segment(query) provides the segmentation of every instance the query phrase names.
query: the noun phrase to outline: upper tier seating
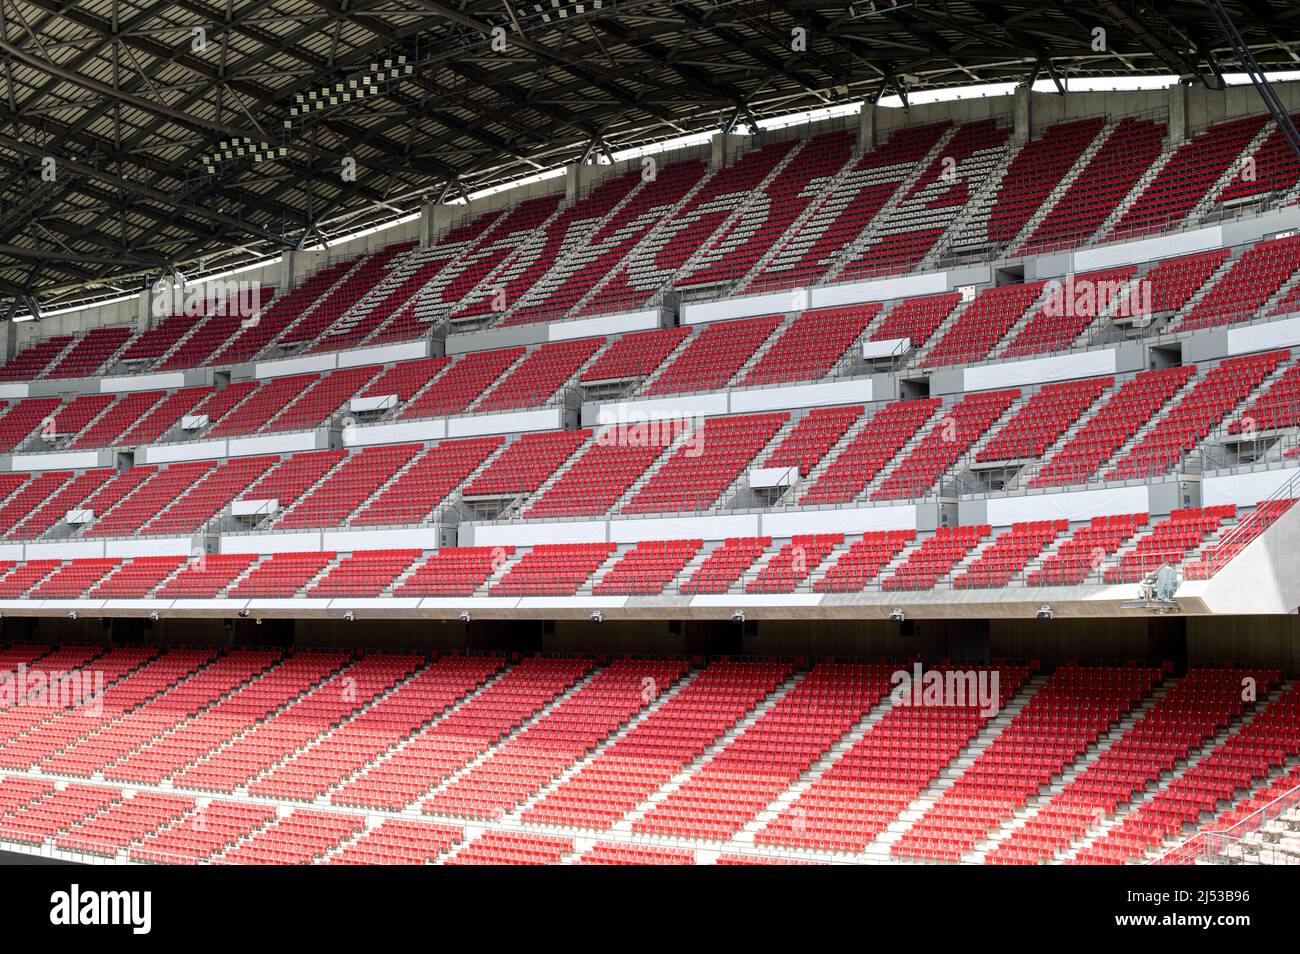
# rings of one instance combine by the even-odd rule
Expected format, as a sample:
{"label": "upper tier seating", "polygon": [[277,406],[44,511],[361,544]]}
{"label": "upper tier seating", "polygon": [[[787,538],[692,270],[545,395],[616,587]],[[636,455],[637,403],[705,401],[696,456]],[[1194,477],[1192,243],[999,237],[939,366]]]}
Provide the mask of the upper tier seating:
{"label": "upper tier seating", "polygon": [[624,513],[671,513],[703,510],[713,505],[788,419],[788,412],[707,418],[703,423],[619,509]]}
{"label": "upper tier seating", "polygon": [[[1215,198],[1216,203],[1231,204],[1254,198],[1263,198],[1272,193],[1283,193],[1292,188],[1300,178],[1300,161],[1282,129],[1274,123],[1271,131],[1260,146],[1249,158],[1254,161],[1248,163],[1243,160],[1241,168]],[[1293,123],[1300,124],[1300,112],[1292,116]]]}
{"label": "upper tier seating", "polygon": [[935,397],[920,400],[893,402],[876,412],[841,451],[831,459],[825,470],[800,499],[800,504],[821,504],[847,502],[860,496],[863,491],[940,407],[942,402]]}
{"label": "upper tier seating", "polygon": [[574,595],[581,584],[586,581],[616,548],[613,543],[591,543],[587,544],[539,544],[508,568],[505,574],[489,588],[489,594],[499,596],[535,596]]}
{"label": "upper tier seating", "polygon": [[1256,115],[1214,124],[1181,145],[1112,228],[1108,238],[1123,238],[1176,228],[1234,162],[1265,124],[1266,116]]}
{"label": "upper tier seating", "polygon": [[1089,576],[1099,574],[1103,563],[1109,558],[1147,522],[1146,514],[1122,514],[1093,517],[1088,524],[1078,528],[1041,562],[1040,566],[1026,575],[1029,586],[1080,584]]}
{"label": "upper tier seating", "polygon": [[715,322],[694,335],[684,351],[677,355],[641,393],[647,396],[712,390],[724,387],[782,322],[780,315]]}
{"label": "upper tier seating", "polygon": [[452,491],[487,460],[504,442],[499,436],[444,441],[425,451],[357,511],[351,521],[353,526],[369,526],[418,524],[448,498]]}
{"label": "upper tier seating", "polygon": [[898,129],[891,133],[887,142],[865,152],[835,183],[833,187],[815,200],[811,212],[803,222],[791,229],[750,281],[748,286],[754,290],[812,284],[824,276],[841,250],[864,232],[919,164],[948,132],[949,124],[945,121]]}
{"label": "upper tier seating", "polygon": [[875,582],[884,568],[915,539],[916,531],[909,530],[869,531],[852,544],[813,586],[814,591],[827,593],[842,592],[861,592],[868,583]]}
{"label": "upper tier seating", "polygon": [[523,348],[508,348],[461,355],[403,407],[398,416],[403,419],[430,417],[462,413],[525,353]]}
{"label": "upper tier seating", "polygon": [[1010,164],[989,214],[986,229],[986,240],[997,245],[1008,243],[1018,235],[1043,202],[1079,159],[1101,131],[1105,123],[1099,116],[1056,123],[1024,145]]}
{"label": "upper tier seating", "polygon": [[1019,407],[1014,416],[995,432],[991,440],[976,453],[976,460],[982,463],[1039,459],[1064,432],[1113,385],[1113,379],[1108,376],[1045,385]]}
{"label": "upper tier seating", "polygon": [[925,353],[920,363],[926,367],[966,363],[986,358],[994,346],[1004,336],[1040,295],[1046,283],[1039,281],[1022,284],[994,286],[984,290],[964,309],[959,312],[953,324]]}
{"label": "upper tier seating", "polygon": [[[710,174],[663,219],[647,238],[628,253],[621,265],[592,292],[578,309],[579,315],[635,310],[684,265],[751,196],[780,163],[799,148],[798,140],[788,139],[764,145],[739,157],[731,164]],[[695,170],[683,169],[679,174],[686,179],[703,171],[697,165]]]}
{"label": "upper tier seating", "polygon": [[[593,233],[583,228],[571,242],[564,257],[544,276],[525,292],[521,301],[501,323],[511,325],[559,317],[586,301],[598,302],[601,310],[615,308],[620,300],[618,293],[604,291],[599,286],[615,268],[685,195],[698,181],[703,169],[698,160],[668,164],[632,192],[630,196],[604,218]],[[634,174],[645,179],[645,169],[637,169]]]}
{"label": "upper tier seating", "polygon": [[905,299],[892,306],[870,338],[875,341],[887,341],[907,339],[913,348],[919,350],[927,344],[936,330],[961,302],[961,294],[957,292],[947,293]]}
{"label": "upper tier seating", "polygon": [[1105,569],[1104,578],[1107,583],[1136,582],[1165,563],[1180,564],[1190,551],[1200,546],[1208,536],[1218,530],[1223,521],[1233,519],[1236,514],[1236,506],[1228,504],[1201,508],[1184,508],[1173,511],[1167,520],[1155,524],[1149,532],[1137,539],[1134,548],[1121,554],[1117,565]]}
{"label": "upper tier seating", "polygon": [[871,495],[872,500],[895,500],[921,497],[928,493],[935,483],[1005,412],[1020,395],[1019,390],[1012,390],[971,393],[949,409],[916,441],[912,449],[897,463]]}
{"label": "upper tier seating", "polygon": [[514,367],[489,391],[474,403],[473,411],[497,411],[546,405],[561,386],[570,380],[578,371],[604,344],[604,338],[588,338],[570,341],[545,344],[532,351]]}
{"label": "upper tier seating", "polygon": [[838,273],[832,271],[832,277],[847,280],[909,271],[923,261],[979,188],[1005,157],[1012,128],[993,119],[980,119],[960,125],[904,193],[895,198],[895,204],[883,210],[865,233],[866,241],[849,245]]}
{"label": "upper tier seating", "polygon": [[770,347],[754,365],[738,379],[737,387],[815,380],[824,376],[848,351],[875,317],[880,308],[879,302],[864,305],[804,312],[780,332]]}
{"label": "upper tier seating", "polygon": [[701,286],[735,281],[744,277],[793,223],[812,196],[850,159],[854,136],[847,131],[837,131],[816,136],[808,140],[763,188],[751,192],[735,217],[729,220],[696,255],[688,269],[675,283],[677,287]]}
{"label": "upper tier seating", "polygon": [[1031,488],[1060,486],[1087,481],[1108,460],[1161,408],[1185,385],[1195,372],[1195,366],[1184,365],[1141,372],[1109,395],[1105,401],[1046,462],[1027,484]]}
{"label": "upper tier seating", "polygon": [[1133,187],[1160,152],[1165,131],[1164,126],[1149,120],[1125,117],[1110,130],[1101,146],[1076,176],[1048,213],[1021,244],[1018,252],[1026,254],[1083,244],[1092,236]]}
{"label": "upper tier seating", "polygon": [[1268,301],[1300,268],[1300,234],[1262,241],[1246,250],[1224,275],[1183,316],[1172,323],[1171,329],[1181,331],[1192,331],[1245,320]]}
{"label": "upper tier seating", "polygon": [[604,514],[624,495],[635,480],[644,473],[672,442],[674,436],[670,428],[634,428],[612,427],[604,429],[578,453],[571,466],[539,494],[536,500],[523,514],[530,518],[588,516]]}
{"label": "upper tier seating", "polygon": [[692,331],[688,326],[674,326],[625,334],[605,348],[583,371],[580,377],[580,383],[587,385],[613,381],[636,380],[649,376],[661,366],[665,360]]}
{"label": "upper tier seating", "polygon": [[1224,360],[1212,369],[1162,415],[1151,429],[1106,473],[1106,479],[1146,478],[1165,474],[1214,429],[1290,355],[1284,350]]}

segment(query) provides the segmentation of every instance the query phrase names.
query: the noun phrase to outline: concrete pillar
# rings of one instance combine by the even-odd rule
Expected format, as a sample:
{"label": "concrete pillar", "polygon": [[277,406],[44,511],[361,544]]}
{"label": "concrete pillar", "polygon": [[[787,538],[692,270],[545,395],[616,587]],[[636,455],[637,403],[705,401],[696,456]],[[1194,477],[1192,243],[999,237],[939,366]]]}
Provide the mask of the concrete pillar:
{"label": "concrete pillar", "polygon": [[155,319],[155,309],[154,304],[160,293],[154,289],[158,286],[149,286],[141,291],[137,299],[137,309],[135,327],[137,331],[144,331],[149,329],[153,326]]}
{"label": "concrete pillar", "polygon": [[13,321],[4,321],[4,334],[0,338],[0,361],[7,361],[17,353],[17,323]]}
{"label": "concrete pillar", "polygon": [[864,152],[875,148],[876,142],[876,115],[877,107],[874,103],[864,100],[860,106],[859,123],[858,150]]}
{"label": "concrete pillar", "polygon": [[1188,105],[1188,87],[1181,83],[1175,83],[1168,88],[1168,108],[1169,118],[1168,129],[1170,142],[1174,144],[1184,142],[1188,135],[1187,109]]}
{"label": "concrete pillar", "polygon": [[276,278],[276,292],[277,296],[284,294],[295,286],[295,269],[300,252],[293,250],[286,250],[282,256]]}
{"label": "concrete pillar", "polygon": [[1032,88],[1028,85],[1023,85],[1015,88],[1014,93],[1014,140],[1019,143],[1027,142],[1030,137],[1032,125]]}
{"label": "concrete pillar", "polygon": [[714,135],[710,142],[710,171],[714,171],[728,165],[731,161],[742,149],[748,137],[719,132]]}
{"label": "concrete pillar", "polygon": [[419,240],[421,248],[428,248],[433,245],[439,234],[451,226],[457,217],[457,209],[452,206],[430,202],[424,204],[421,208],[419,228]]}
{"label": "concrete pillar", "polygon": [[571,203],[575,201],[592,186],[603,178],[604,170],[611,167],[589,164],[571,163],[565,167],[565,201]]}

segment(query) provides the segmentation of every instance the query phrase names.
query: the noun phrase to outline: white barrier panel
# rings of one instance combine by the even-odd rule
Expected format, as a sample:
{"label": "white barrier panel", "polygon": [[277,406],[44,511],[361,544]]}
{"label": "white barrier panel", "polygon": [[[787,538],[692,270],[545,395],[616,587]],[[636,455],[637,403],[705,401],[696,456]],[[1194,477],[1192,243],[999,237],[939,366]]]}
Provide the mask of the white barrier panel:
{"label": "white barrier panel", "polygon": [[1116,350],[1109,349],[1061,355],[968,368],[963,373],[963,386],[965,391],[974,391],[1019,386],[1113,374],[1116,367]]}
{"label": "white barrier panel", "polygon": [[912,348],[910,338],[904,338],[875,341],[868,340],[862,343],[862,354],[864,359],[869,360],[892,357],[904,354]]}
{"label": "white barrier panel", "polygon": [[1097,515],[1136,513],[1149,513],[1150,505],[1149,488],[1145,485],[1068,492],[993,498],[988,498],[985,523],[999,527],[1022,521],[1057,519],[1088,520]]}
{"label": "white barrier panel", "polygon": [[0,559],[19,561],[24,559],[25,548],[23,544],[0,544]]}
{"label": "white barrier panel", "polygon": [[210,421],[208,414],[198,414],[196,415],[186,415],[181,418],[181,429],[188,431],[195,431],[207,427]]}
{"label": "white barrier panel", "polygon": [[94,518],[94,511],[91,509],[71,509],[66,511],[65,519],[68,524],[76,526],[91,522]]}
{"label": "white barrier panel", "polygon": [[220,552],[224,554],[250,553],[265,554],[287,552],[313,552],[325,549],[321,544],[322,536],[320,532],[304,532],[302,533],[271,533],[222,536],[220,542]]}
{"label": "white barrier panel", "polygon": [[320,354],[261,362],[254,364],[254,377],[260,380],[269,379],[295,374],[310,373],[334,369],[336,365],[336,356],[332,354]]}
{"label": "white barrier panel", "polygon": [[795,408],[818,407],[871,402],[873,394],[871,378],[861,377],[821,383],[762,388],[740,389],[729,392],[728,413],[746,413]]}
{"label": "white barrier panel", "polygon": [[100,450],[76,451],[41,454],[16,454],[11,459],[12,469],[16,471],[38,471],[68,469],[91,468],[100,466]]}
{"label": "white barrier panel", "polygon": [[650,309],[636,312],[615,314],[550,323],[548,327],[548,340],[552,342],[618,334],[655,329],[664,325],[664,311],[657,309]]}
{"label": "white barrier panel", "polygon": [[215,458],[227,456],[228,446],[225,440],[145,446],[137,452],[137,463],[154,464]]}
{"label": "white barrier panel", "polygon": [[688,325],[753,316],[777,314],[801,310],[807,307],[808,294],[806,289],[793,289],[782,292],[756,295],[711,302],[689,303],[682,305],[679,311],[681,324]]}
{"label": "white barrier panel", "polygon": [[34,542],[26,545],[24,556],[26,560],[49,559],[99,558],[106,555],[106,543],[101,540],[78,540],[70,541]]}
{"label": "white barrier panel", "polygon": [[1239,506],[1251,506],[1268,498],[1300,473],[1300,468],[1237,474],[1206,478],[1202,482],[1202,506],[1211,506],[1230,503]]}
{"label": "white barrier panel", "polygon": [[798,467],[759,467],[750,469],[748,476],[748,486],[753,489],[766,489],[791,486],[798,477]]}
{"label": "white barrier panel", "polygon": [[1222,247],[1224,243],[1221,226],[1215,226],[1192,231],[1162,235],[1158,237],[1122,243],[1116,243],[1075,252],[1073,256],[1073,267],[1076,273],[1129,264],[1137,264]]}
{"label": "white barrier panel", "polygon": [[387,394],[368,397],[353,397],[349,403],[349,411],[356,413],[362,413],[388,410],[397,406],[397,394]]}
{"label": "white barrier panel", "polygon": [[1261,324],[1232,329],[1227,331],[1227,350],[1230,355],[1244,354],[1292,346],[1300,343],[1300,318],[1293,317]]}
{"label": "white barrier panel", "polygon": [[181,372],[146,374],[103,378],[99,380],[99,389],[101,393],[122,393],[155,389],[177,389],[185,386],[185,375]]}
{"label": "white barrier panel", "polygon": [[372,364],[383,364],[400,361],[415,360],[429,356],[428,341],[421,341],[369,347],[339,352],[337,356],[337,367],[341,369]]}
{"label": "white barrier panel", "polygon": [[233,500],[231,504],[231,516],[256,516],[267,515],[278,512],[281,504],[277,498],[266,498],[262,499]]}
{"label": "white barrier panel", "polygon": [[344,428],[342,432],[343,443],[349,447],[383,444],[441,440],[447,436],[447,424],[444,418],[424,419]]}
{"label": "white barrier panel", "polygon": [[543,409],[474,416],[454,417],[446,420],[447,437],[470,437],[475,436],[563,429],[563,414],[561,408],[543,408]]}
{"label": "white barrier panel", "polygon": [[188,556],[193,554],[193,545],[190,537],[155,537],[134,539],[106,540],[103,545],[103,555],[108,557],[165,556]]}
{"label": "white barrier panel", "polygon": [[757,536],[761,533],[759,516],[755,514],[734,514],[654,518],[611,521],[609,527],[609,539],[618,543],[634,543],[643,540],[674,539],[701,539],[716,540],[737,536]]}
{"label": "white barrier panel", "polygon": [[0,400],[12,400],[26,398],[29,394],[29,385],[25,382],[8,382],[4,383],[0,383]]}
{"label": "white barrier panel", "polygon": [[367,549],[420,549],[433,550],[438,548],[439,529],[434,527],[370,530],[326,531],[322,533],[322,550],[345,552]]}
{"label": "white barrier panel", "polygon": [[233,438],[228,441],[228,455],[232,457],[266,454],[279,454],[291,452],[313,450],[317,448],[315,431],[281,432],[273,435]]}
{"label": "white barrier panel", "polygon": [[917,509],[915,505],[887,506],[771,513],[762,516],[762,534],[777,537],[791,537],[798,534],[843,532],[847,534],[886,530],[915,529],[917,525]]}
{"label": "white barrier panel", "polygon": [[653,420],[676,420],[725,414],[728,412],[727,393],[710,394],[659,398],[603,404],[597,408],[596,424],[632,424]]}
{"label": "white barrier panel", "polygon": [[923,274],[886,278],[863,282],[839,284],[810,289],[810,308],[821,308],[917,296],[948,291],[950,279],[947,272],[934,272]]}
{"label": "white barrier panel", "polygon": [[603,542],[607,539],[606,522],[602,520],[553,523],[525,523],[462,525],[460,535],[463,539],[468,533],[469,541],[459,540],[459,545],[486,546],[529,546],[534,544]]}

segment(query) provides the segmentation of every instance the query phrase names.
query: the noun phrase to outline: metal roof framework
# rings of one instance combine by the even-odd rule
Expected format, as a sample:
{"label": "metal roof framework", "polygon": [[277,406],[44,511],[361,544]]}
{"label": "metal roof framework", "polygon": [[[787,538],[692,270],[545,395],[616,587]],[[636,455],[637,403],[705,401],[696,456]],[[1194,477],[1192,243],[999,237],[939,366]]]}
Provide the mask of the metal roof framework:
{"label": "metal roof framework", "polygon": [[[982,83],[1144,75],[1176,73],[1187,82],[1216,86],[1236,61],[1204,3],[1179,0],[794,0],[175,0],[0,0],[0,317],[132,293],[170,270],[207,275],[392,221],[432,199],[458,195],[622,149],[850,101]],[[1243,0],[1223,4],[1264,70],[1287,70],[1300,63],[1300,7],[1280,0]]]}

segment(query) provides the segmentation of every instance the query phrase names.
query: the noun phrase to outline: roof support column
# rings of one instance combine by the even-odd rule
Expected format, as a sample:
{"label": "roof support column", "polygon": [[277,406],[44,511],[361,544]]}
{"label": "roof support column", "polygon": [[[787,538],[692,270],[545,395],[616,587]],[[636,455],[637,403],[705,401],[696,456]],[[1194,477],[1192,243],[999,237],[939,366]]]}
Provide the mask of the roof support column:
{"label": "roof support column", "polygon": [[603,178],[603,170],[610,167],[587,163],[570,163],[565,168],[565,201],[571,203],[577,201],[590,188]]}
{"label": "roof support column", "polygon": [[728,165],[742,149],[749,137],[720,132],[714,135],[710,141],[710,160],[709,167],[710,171],[715,171]]}
{"label": "roof support column", "polygon": [[1176,82],[1167,88],[1168,98],[1168,133],[1170,143],[1176,144],[1186,141],[1188,134],[1187,114],[1188,100],[1188,87],[1180,82]]}
{"label": "roof support column", "polygon": [[[420,247],[426,249],[435,244],[440,234],[446,230],[456,221],[458,209],[448,205],[435,202],[428,202],[421,206],[419,225],[419,241]],[[468,206],[461,206],[458,210],[462,211]]]}
{"label": "roof support column", "polygon": [[864,152],[874,149],[876,142],[876,113],[877,107],[874,102],[864,100],[861,104],[859,116],[858,147],[859,152]]}
{"label": "roof support column", "polygon": [[1031,135],[1032,123],[1032,89],[1029,84],[1017,86],[1014,91],[1014,140],[1019,143],[1027,142]]}

